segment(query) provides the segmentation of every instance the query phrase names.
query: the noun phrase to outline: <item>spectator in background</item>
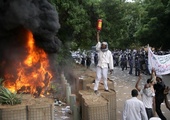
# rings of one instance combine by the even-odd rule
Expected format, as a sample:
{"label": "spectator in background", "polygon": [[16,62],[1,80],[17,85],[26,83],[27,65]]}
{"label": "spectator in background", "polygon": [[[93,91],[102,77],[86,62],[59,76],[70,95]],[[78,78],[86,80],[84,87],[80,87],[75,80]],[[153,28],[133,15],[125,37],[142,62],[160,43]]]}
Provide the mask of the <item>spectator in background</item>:
{"label": "spectator in background", "polygon": [[148,75],[150,74],[148,67],[148,56],[146,55],[144,59],[145,59],[145,74]]}
{"label": "spectator in background", "polygon": [[91,64],[91,57],[88,55],[87,54],[86,60],[86,64],[87,68],[89,68]]}
{"label": "spectator in background", "polygon": [[132,75],[133,67],[133,56],[131,55],[130,54],[128,59],[129,63],[129,68],[130,66],[129,74]]}
{"label": "spectator in background", "polygon": [[85,57],[83,55],[81,62],[82,65],[85,66]]}
{"label": "spectator in background", "polygon": [[139,76],[140,72],[140,65],[139,56],[136,56],[135,59],[135,76]]}
{"label": "spectator in background", "polygon": [[127,71],[127,60],[126,55],[123,55],[121,59],[121,64],[122,70],[123,72],[125,68]]}
{"label": "spectator in background", "polygon": [[128,100],[125,101],[123,113],[123,120],[148,120],[146,113],[146,112],[143,102],[138,99],[137,100],[138,92],[136,89],[133,89],[131,92],[132,98]]}

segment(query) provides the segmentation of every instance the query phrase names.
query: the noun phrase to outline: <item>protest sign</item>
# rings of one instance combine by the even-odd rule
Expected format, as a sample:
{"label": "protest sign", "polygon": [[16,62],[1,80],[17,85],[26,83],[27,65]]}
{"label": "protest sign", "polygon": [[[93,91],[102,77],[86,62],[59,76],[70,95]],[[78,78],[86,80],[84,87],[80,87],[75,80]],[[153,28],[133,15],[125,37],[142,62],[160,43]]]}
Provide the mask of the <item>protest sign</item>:
{"label": "protest sign", "polygon": [[148,46],[148,68],[151,73],[152,68],[154,68],[156,72],[157,75],[165,75],[170,73],[170,54],[164,55],[156,55],[152,52],[150,48]]}

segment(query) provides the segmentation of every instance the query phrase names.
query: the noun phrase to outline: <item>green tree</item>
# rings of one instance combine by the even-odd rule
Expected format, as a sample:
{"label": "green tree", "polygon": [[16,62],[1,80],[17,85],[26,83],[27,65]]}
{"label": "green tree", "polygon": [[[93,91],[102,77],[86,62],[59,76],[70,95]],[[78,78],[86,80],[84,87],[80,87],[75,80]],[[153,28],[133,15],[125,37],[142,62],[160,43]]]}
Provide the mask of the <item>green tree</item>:
{"label": "green tree", "polygon": [[[59,20],[61,25],[61,29],[59,30],[58,35],[61,40],[65,45],[70,45],[68,46],[72,48],[70,49],[76,49],[80,47],[84,47],[85,48],[91,44],[92,37],[94,33],[94,31],[92,27],[93,26],[91,20],[90,16],[91,14],[95,15],[89,10],[93,10],[93,4],[89,1],[83,2],[79,0],[71,1],[67,0],[63,1],[59,0],[53,0],[53,5],[54,3],[59,14]],[[89,8],[91,9],[88,9]]]}
{"label": "green tree", "polygon": [[87,1],[79,0],[63,0],[65,1],[57,0],[50,0],[56,8],[59,14],[59,21],[61,25],[61,28],[58,33],[58,37],[60,38],[63,43],[65,47],[73,49],[81,48],[84,49],[90,49],[92,45],[96,45],[96,29],[97,19],[102,19],[103,21],[102,29],[100,35],[101,41],[107,41],[109,44],[111,49],[118,48],[137,47],[143,45],[149,44],[152,46],[159,48],[159,47],[168,48],[167,40],[170,38],[169,31],[170,33],[170,26],[169,22],[170,18],[170,0],[135,0],[135,2],[130,3],[123,0],[85,0]]}
{"label": "green tree", "polygon": [[145,12],[148,14],[141,20],[142,24],[140,28],[136,33],[136,39],[137,39],[144,45],[149,44],[157,48],[161,48],[166,49],[168,48],[167,43],[169,41],[166,41],[170,38],[169,31],[170,33],[169,25],[170,27],[169,21],[170,15],[168,11],[169,7],[168,8],[169,2],[169,0],[157,0],[156,2],[153,0],[146,0],[146,1],[142,3],[142,4],[146,5],[144,6]]}

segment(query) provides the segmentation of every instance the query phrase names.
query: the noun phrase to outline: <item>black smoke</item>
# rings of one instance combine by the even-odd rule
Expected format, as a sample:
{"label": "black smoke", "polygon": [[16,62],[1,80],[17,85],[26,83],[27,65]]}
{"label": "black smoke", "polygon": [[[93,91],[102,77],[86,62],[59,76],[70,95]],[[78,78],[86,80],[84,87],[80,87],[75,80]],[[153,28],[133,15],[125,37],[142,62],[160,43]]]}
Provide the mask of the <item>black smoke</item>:
{"label": "black smoke", "polygon": [[1,50],[8,48],[9,46],[11,47],[17,43],[24,42],[24,41],[16,39],[21,29],[26,29],[32,31],[37,46],[44,49],[46,52],[50,53],[54,53],[58,51],[59,51],[60,46],[61,42],[60,41],[56,36],[57,33],[60,27],[59,21],[58,14],[54,7],[46,0],[0,0],[0,44]]}
{"label": "black smoke", "polygon": [[50,60],[50,64],[54,64],[52,63],[56,61],[55,60],[51,60],[51,58],[55,59],[56,53],[60,51],[61,41],[57,38],[57,33],[60,27],[58,15],[57,11],[56,11],[54,6],[51,5],[48,1],[49,0],[0,0],[0,77],[4,77],[5,72],[6,73],[11,73],[15,76],[13,78],[15,79],[17,72],[16,68],[19,64],[19,61],[23,61],[25,59],[26,55],[25,45],[26,43],[26,35],[28,30],[32,32],[34,37],[36,46],[41,48],[47,53],[48,53]]}

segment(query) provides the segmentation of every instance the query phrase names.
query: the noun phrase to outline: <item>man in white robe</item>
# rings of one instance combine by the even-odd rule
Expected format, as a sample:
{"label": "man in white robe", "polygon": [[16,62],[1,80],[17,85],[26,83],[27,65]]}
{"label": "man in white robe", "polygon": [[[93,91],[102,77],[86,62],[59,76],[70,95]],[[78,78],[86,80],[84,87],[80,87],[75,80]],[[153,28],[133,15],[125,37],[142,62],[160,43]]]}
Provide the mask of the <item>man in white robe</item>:
{"label": "man in white robe", "polygon": [[109,91],[109,89],[107,83],[107,79],[108,69],[110,69],[110,73],[112,73],[114,65],[113,67],[113,56],[110,50],[108,50],[108,46],[107,42],[102,42],[102,44],[99,40],[99,30],[97,33],[97,42],[96,49],[98,52],[98,63],[96,69],[96,76],[94,88],[94,92],[97,94],[99,92],[97,92],[100,80],[103,78],[103,80],[105,91]]}

